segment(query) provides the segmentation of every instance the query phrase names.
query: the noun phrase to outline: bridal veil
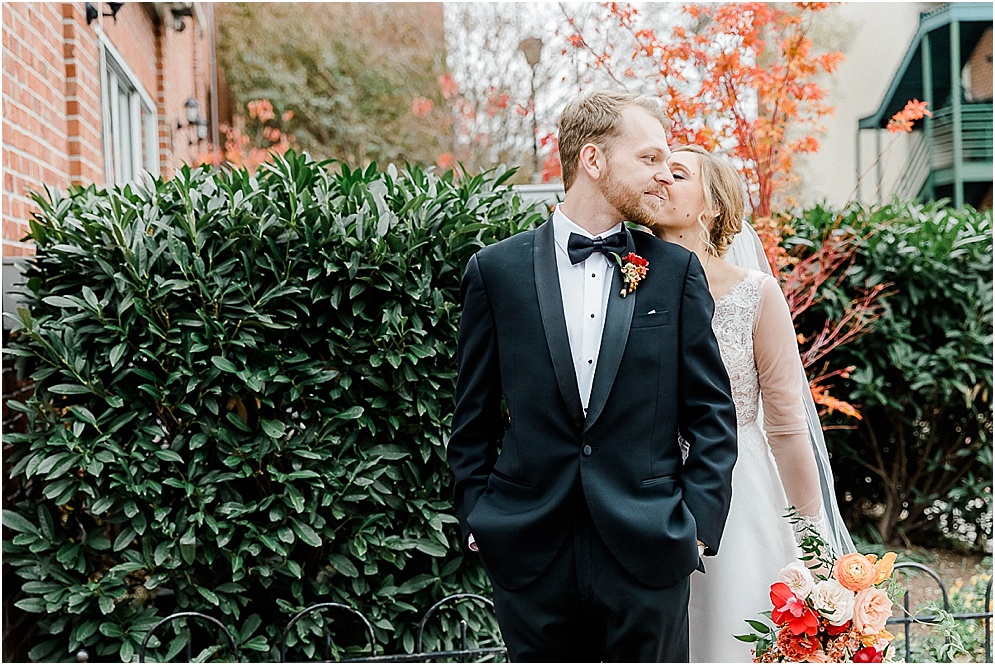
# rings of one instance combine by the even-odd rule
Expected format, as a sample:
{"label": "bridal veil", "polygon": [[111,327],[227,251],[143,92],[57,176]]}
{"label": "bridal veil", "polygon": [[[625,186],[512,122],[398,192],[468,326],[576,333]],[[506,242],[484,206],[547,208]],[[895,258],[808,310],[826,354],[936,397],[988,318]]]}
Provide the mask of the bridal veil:
{"label": "bridal veil", "polygon": [[[803,380],[802,401],[805,407],[808,436],[814,455],[819,474],[822,499],[823,515],[827,540],[836,555],[857,551],[840,514],[835,493],[833,476],[828,453],[819,417],[811,393],[808,389],[808,380],[802,367]],[[744,223],[742,231],[737,235],[723,258],[733,264],[745,269],[760,271],[773,276],[762,243],[751,225]]]}

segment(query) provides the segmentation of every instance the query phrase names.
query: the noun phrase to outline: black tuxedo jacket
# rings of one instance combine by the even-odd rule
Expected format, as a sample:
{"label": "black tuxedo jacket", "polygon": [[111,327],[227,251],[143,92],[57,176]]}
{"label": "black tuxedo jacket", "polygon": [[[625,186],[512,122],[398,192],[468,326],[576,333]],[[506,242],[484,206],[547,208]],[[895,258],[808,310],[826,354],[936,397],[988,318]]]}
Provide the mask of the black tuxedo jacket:
{"label": "black tuxedo jacket", "polygon": [[[597,531],[621,565],[647,587],[672,586],[700,565],[696,540],[705,542],[707,555],[717,551],[731,499],[731,475],[736,456],[736,416],[728,378],[710,325],[714,307],[702,268],[693,253],[642,232],[629,232],[629,249],[649,260],[649,271],[634,293],[621,298],[622,277],[616,266],[588,411],[584,417],[569,345],[556,264],[552,221],[479,251],[469,260],[463,280],[456,402],[448,458],[455,477],[454,499],[465,542],[472,532],[485,566],[495,582],[510,590],[523,587],[541,575],[561,547],[577,513],[586,504]],[[691,446],[684,461],[678,443],[679,432]]]}

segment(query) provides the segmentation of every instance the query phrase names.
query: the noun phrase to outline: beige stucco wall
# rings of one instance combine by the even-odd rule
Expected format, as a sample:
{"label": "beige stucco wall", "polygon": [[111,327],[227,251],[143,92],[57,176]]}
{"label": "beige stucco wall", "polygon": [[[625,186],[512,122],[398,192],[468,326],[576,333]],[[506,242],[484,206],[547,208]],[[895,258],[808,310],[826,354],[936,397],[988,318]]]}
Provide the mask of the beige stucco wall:
{"label": "beige stucco wall", "polygon": [[[835,114],[825,121],[826,131],[820,138],[821,149],[818,153],[797,159],[796,169],[803,183],[794,198],[802,205],[824,202],[839,206],[854,197],[866,202],[875,200],[876,176],[873,168],[864,176],[859,195],[855,194],[857,122],[877,110],[918,28],[919,14],[940,3],[908,2],[870,3],[852,2],[832,7],[824,13],[816,37],[843,51],[846,59],[826,84],[829,89],[829,103],[836,108]],[[883,193],[886,198],[907,154],[906,137],[902,136],[885,153],[881,162],[884,173]],[[861,135],[861,160],[863,168],[871,167],[877,152],[873,132],[863,131]],[[882,148],[889,144],[893,135],[885,133],[881,138]]]}

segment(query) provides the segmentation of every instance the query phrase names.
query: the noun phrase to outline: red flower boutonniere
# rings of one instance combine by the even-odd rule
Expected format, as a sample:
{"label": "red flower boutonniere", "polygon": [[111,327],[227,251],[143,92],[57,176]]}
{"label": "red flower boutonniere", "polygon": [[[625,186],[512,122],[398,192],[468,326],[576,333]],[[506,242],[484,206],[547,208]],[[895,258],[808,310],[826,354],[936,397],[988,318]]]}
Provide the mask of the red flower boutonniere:
{"label": "red flower boutonniere", "polygon": [[624,257],[614,256],[621,267],[622,278],[625,285],[620,294],[623,298],[630,293],[636,290],[640,282],[648,274],[648,260],[634,253],[630,252]]}

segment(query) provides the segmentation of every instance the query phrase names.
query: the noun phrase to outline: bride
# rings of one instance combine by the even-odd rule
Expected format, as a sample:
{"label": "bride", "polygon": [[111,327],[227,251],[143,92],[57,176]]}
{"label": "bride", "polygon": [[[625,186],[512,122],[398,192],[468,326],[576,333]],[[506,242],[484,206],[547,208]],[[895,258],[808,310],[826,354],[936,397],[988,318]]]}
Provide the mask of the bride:
{"label": "bride", "polygon": [[[769,589],[783,567],[801,555],[796,543],[800,538],[784,515],[787,507],[794,506],[803,518],[797,529],[809,523],[821,532],[837,554],[854,549],[837,510],[824,442],[800,359],[790,312],[776,280],[771,275],[755,233],[742,225],[745,207],[742,179],[729,162],[696,146],[677,147],[668,163],[675,183],[665,187],[664,201],[652,230],[656,236],[695,251],[703,266],[716,307],[712,324],[731,383],[737,411],[739,454],[733,475],[733,499],[718,555],[706,561],[707,575],[693,574],[689,610],[691,662],[751,662],[751,645],[733,637],[750,631],[744,620],[770,609]],[[723,259],[735,237],[737,265]]]}

